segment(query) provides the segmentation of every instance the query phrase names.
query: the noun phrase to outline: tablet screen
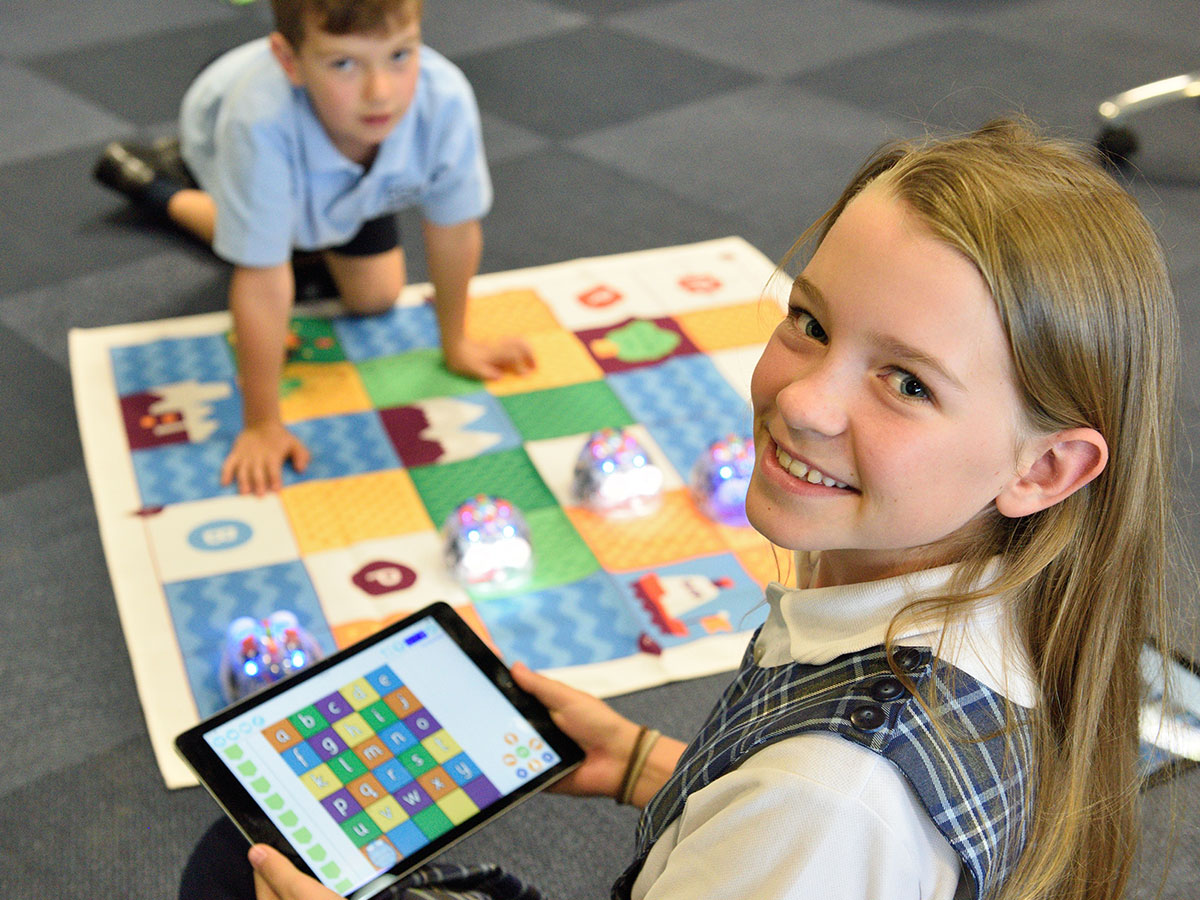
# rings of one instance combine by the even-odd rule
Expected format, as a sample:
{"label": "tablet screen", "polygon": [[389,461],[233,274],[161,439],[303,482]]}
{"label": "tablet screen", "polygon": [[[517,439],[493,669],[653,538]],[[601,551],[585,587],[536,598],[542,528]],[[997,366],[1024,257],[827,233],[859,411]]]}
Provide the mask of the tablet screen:
{"label": "tablet screen", "polygon": [[[545,718],[538,729],[492,679],[496,677],[510,694],[516,692],[499,662],[489,678],[439,620],[455,615],[443,604],[440,615],[425,614],[395,626],[319,666],[198,726],[177,741],[180,751],[251,840],[265,840],[261,820],[269,821],[316,877],[345,896],[387,871],[405,872],[476,827],[492,813],[568,770],[555,744],[573,756],[576,749]],[[241,793],[222,784],[226,779],[204,772],[214,758],[241,788]],[[257,807],[252,814],[238,813],[247,795]],[[210,748],[209,761],[197,760],[197,743]]]}

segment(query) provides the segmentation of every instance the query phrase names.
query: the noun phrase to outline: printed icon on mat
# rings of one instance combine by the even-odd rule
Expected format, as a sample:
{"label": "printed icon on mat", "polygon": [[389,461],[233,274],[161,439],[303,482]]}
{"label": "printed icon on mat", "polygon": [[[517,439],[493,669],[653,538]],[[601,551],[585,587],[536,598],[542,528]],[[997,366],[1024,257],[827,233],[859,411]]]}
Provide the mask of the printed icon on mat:
{"label": "printed icon on mat", "polygon": [[713,275],[706,273],[685,275],[678,279],[679,286],[690,293],[703,294],[713,293],[721,289],[722,285],[721,281]]}
{"label": "printed icon on mat", "polygon": [[253,535],[253,529],[243,521],[231,519],[222,519],[200,524],[187,535],[187,543],[195,549],[203,551],[218,551],[231,549],[242,545],[249,541]]}
{"label": "printed icon on mat", "polygon": [[583,306],[595,309],[607,307],[623,299],[623,295],[618,291],[606,285],[598,285],[577,295],[577,299]]}
{"label": "printed icon on mat", "polygon": [[219,427],[212,403],[231,396],[232,386],[226,382],[208,383],[189,380],[171,384],[158,386],[148,391],[121,397],[121,403],[129,444],[132,449],[144,449],[178,443],[199,443],[208,439]]}
{"label": "printed icon on mat", "polygon": [[590,348],[598,359],[614,359],[623,362],[649,362],[665,358],[678,347],[681,339],[679,334],[647,320],[635,319],[627,324],[608,332],[605,336],[591,341]]}
{"label": "printed icon on mat", "polygon": [[414,570],[400,563],[380,560],[366,564],[355,573],[351,579],[354,584],[368,594],[375,596],[405,590],[417,582],[417,575]]}

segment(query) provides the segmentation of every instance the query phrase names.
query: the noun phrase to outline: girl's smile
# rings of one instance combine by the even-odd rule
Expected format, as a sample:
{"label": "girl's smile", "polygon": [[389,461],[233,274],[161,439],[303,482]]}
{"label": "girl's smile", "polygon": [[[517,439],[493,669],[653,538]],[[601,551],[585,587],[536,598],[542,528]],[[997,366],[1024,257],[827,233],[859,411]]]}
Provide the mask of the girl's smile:
{"label": "girl's smile", "polygon": [[961,536],[1019,476],[1026,444],[1010,353],[993,299],[977,268],[957,251],[936,237],[878,182],[850,201],[793,284],[788,315],[772,335],[752,379],[757,464],[747,496],[747,514],[757,529],[781,547],[822,552],[823,576],[839,581],[866,581],[937,564],[952,536]]}
{"label": "girl's smile", "polygon": [[801,483],[788,488],[799,490],[810,489],[820,486],[842,490],[849,490],[848,485],[825,473],[815,466],[793,457],[775,443],[774,459],[781,470],[781,474],[785,474]]}

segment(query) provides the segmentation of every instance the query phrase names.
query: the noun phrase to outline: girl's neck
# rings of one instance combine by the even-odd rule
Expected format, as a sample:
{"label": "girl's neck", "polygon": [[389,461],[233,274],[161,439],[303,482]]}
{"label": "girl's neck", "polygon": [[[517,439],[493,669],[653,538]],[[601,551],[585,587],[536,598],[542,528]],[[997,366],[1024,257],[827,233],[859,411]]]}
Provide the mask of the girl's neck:
{"label": "girl's neck", "polygon": [[809,552],[807,570],[802,566],[798,574],[798,585],[810,588],[820,588],[877,581],[947,565],[953,561],[930,554],[915,553],[911,550],[899,555],[890,553],[872,553],[860,551],[827,550],[818,552]]}

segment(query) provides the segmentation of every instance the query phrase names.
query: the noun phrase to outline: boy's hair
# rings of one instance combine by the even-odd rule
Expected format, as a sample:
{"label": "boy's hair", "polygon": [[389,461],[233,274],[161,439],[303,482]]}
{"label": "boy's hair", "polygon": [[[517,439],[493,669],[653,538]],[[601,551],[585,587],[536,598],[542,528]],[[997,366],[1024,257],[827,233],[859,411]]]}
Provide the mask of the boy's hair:
{"label": "boy's hair", "polygon": [[423,12],[423,0],[271,0],[275,28],[295,48],[300,47],[305,35],[305,25],[310,17],[322,30],[335,35],[356,34],[367,34],[384,30],[394,23],[404,26],[421,19]]}
{"label": "boy's hair", "polygon": [[[1093,482],[1052,507],[1016,520],[989,509],[958,548],[962,564],[949,594],[912,604],[904,615],[955,614],[973,600],[1002,593],[1014,600],[1014,626],[1028,648],[1040,696],[1033,727],[1036,804],[1021,860],[1001,897],[1114,898],[1122,896],[1141,826],[1137,817],[1138,771],[1139,652],[1152,629],[1161,636],[1167,621],[1165,602],[1169,549],[1176,541],[1172,508],[1173,434],[1179,350],[1177,312],[1161,247],[1137,204],[1111,176],[1073,145],[1042,136],[1026,122],[1002,120],[962,137],[897,144],[882,149],[861,169],[839,200],[788,254],[815,237],[819,242],[852,198],[874,181],[908,206],[935,236],[963,253],[978,269],[992,293],[1011,348],[1026,426],[1035,434],[1090,426],[1108,441],[1109,464]],[[998,559],[997,575],[980,589],[991,561]]]}

